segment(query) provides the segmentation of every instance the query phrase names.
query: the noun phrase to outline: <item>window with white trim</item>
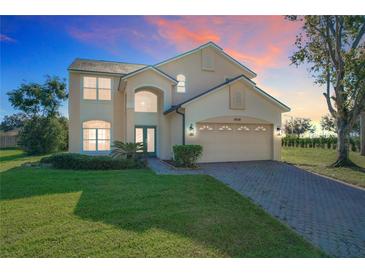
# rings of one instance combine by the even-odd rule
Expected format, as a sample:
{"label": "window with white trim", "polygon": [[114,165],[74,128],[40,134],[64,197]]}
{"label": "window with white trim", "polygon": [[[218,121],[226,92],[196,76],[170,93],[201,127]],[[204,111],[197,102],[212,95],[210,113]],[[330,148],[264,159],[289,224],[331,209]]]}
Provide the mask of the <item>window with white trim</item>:
{"label": "window with white trim", "polygon": [[88,100],[94,100],[107,101],[111,100],[111,80],[110,78],[100,77],[84,76],[83,79],[83,99]]}
{"label": "window with white trim", "polygon": [[186,92],[186,78],[183,74],[179,74],[178,76],[177,74],[177,80],[178,82],[177,87],[177,91],[178,93],[182,93]]}
{"label": "window with white trim", "polygon": [[135,112],[143,112],[156,113],[157,111],[157,95],[151,92],[147,91],[139,91],[135,93],[135,101],[134,99],[135,107]]}
{"label": "window with white trim", "polygon": [[110,149],[111,124],[109,122],[100,120],[89,120],[91,121],[86,121],[82,123],[83,131],[83,151],[109,151]]}

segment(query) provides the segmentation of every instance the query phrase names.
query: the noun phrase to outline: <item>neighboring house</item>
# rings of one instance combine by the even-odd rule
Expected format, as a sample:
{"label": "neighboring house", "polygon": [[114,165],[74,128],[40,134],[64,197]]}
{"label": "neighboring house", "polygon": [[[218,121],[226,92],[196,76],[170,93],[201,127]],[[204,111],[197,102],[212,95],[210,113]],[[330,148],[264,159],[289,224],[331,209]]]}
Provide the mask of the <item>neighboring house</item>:
{"label": "neighboring house", "polygon": [[69,109],[70,128],[69,151],[94,154],[109,152],[113,141],[118,140],[126,142],[145,142],[147,154],[164,159],[171,159],[173,144],[199,144],[203,146],[203,155],[200,161],[205,162],[260,160],[279,160],[281,152],[280,128],[281,124],[281,114],[291,109],[259,88],[252,80],[256,74],[224,52],[222,48],[210,42],[197,48],[152,66],[115,62],[75,59],[69,68],[69,84],[70,88]]}
{"label": "neighboring house", "polygon": [[7,148],[16,147],[17,145],[19,133],[20,129],[18,128],[15,129],[7,131],[0,130],[0,148]]}

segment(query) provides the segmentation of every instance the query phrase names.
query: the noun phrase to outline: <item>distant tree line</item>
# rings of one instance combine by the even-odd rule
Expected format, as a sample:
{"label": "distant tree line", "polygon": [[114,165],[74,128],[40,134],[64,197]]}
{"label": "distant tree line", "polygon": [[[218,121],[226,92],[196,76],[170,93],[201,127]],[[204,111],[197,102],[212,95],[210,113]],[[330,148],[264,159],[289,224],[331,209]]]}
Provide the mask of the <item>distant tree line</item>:
{"label": "distant tree line", "polygon": [[[335,149],[337,149],[337,137],[333,136],[326,136],[307,138],[292,136],[289,135],[282,138],[282,146],[285,147],[289,147],[312,148]],[[350,137],[349,140],[349,144],[351,151],[356,152],[360,151],[360,138],[358,137]]]}
{"label": "distant tree line", "polygon": [[[292,117],[292,119],[286,121],[284,125],[284,131],[286,135],[295,136],[298,138],[302,137],[304,134],[309,133],[314,134],[317,128],[313,124],[311,119],[307,118],[296,117]],[[321,117],[320,123],[321,129],[330,133],[337,135],[337,124],[334,118],[330,115],[325,115]],[[350,135],[355,137],[360,135],[360,118],[359,116],[350,132]]]}
{"label": "distant tree line", "polygon": [[[315,132],[316,128],[312,123],[311,119],[308,118],[292,117],[292,119],[286,121],[284,127],[284,131],[286,136],[282,139],[282,146],[287,147],[317,148],[337,149],[338,142],[337,133],[336,123],[333,117],[329,115],[321,116],[320,126],[321,124],[321,129],[326,131],[330,133],[330,136],[310,137],[303,137],[303,135],[309,133],[313,134]],[[349,147],[351,151],[360,151],[360,120],[358,119],[350,133],[349,143]]]}

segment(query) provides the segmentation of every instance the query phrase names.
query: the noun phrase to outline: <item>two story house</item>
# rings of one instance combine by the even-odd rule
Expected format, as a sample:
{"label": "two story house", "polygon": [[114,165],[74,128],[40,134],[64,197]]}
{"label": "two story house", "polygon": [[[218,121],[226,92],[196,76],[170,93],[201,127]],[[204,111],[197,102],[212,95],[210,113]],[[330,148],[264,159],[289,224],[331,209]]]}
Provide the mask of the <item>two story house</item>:
{"label": "two story house", "polygon": [[259,88],[253,80],[257,74],[227,54],[215,43],[210,42],[154,65],[136,64],[80,59],[75,59],[69,67],[69,88],[70,92],[69,103],[69,152],[93,154],[102,154],[109,153],[114,140],[126,142],[144,142],[147,155],[165,159],[172,159],[172,146],[176,144],[199,144],[203,146],[203,155],[199,162],[213,162],[263,160],[280,160],[281,142],[280,133],[282,113],[290,111],[289,107]]}

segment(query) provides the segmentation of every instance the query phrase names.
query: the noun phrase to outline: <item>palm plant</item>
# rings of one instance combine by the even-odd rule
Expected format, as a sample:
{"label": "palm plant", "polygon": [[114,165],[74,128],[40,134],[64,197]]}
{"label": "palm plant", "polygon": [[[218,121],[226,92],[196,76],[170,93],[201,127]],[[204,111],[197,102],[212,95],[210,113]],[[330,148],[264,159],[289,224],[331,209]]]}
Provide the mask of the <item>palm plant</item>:
{"label": "palm plant", "polygon": [[113,145],[113,149],[111,155],[114,158],[118,158],[135,159],[137,158],[137,154],[144,151],[144,147],[143,143],[131,143],[133,142],[126,143],[119,141],[114,141]]}

